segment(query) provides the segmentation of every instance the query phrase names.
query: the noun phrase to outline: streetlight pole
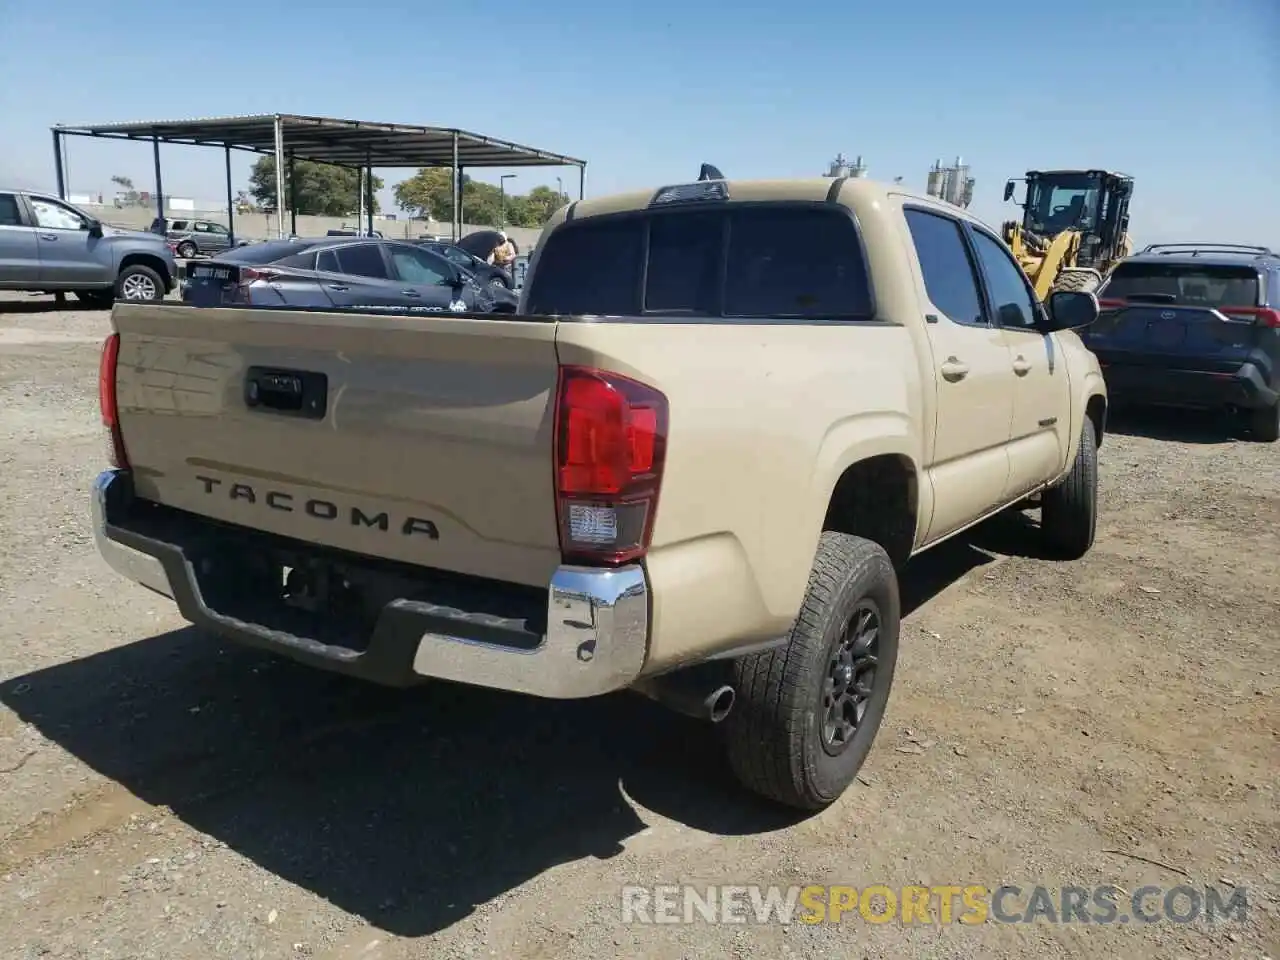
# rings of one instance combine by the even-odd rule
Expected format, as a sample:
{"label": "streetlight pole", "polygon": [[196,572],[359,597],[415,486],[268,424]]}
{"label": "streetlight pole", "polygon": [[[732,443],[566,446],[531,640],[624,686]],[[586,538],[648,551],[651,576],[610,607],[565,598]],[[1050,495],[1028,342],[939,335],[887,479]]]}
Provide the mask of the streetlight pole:
{"label": "streetlight pole", "polygon": [[514,174],[506,174],[500,176],[500,228],[505,228],[505,181],[509,179],[513,179],[517,176]]}
{"label": "streetlight pole", "polygon": [[557,198],[557,205],[563,205],[565,201],[565,197],[563,189],[562,176],[556,176],[558,189]]}

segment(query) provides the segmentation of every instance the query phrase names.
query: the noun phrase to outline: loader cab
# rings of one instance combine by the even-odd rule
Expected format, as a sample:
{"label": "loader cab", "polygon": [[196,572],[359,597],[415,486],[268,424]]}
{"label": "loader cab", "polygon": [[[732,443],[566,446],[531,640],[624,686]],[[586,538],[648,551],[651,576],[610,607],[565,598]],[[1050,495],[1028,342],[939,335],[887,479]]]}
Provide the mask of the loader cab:
{"label": "loader cab", "polygon": [[[1025,176],[1026,190],[1021,206],[1024,212],[1021,223],[1023,232],[1048,239],[1070,229],[1081,233],[1080,249],[1076,261],[1078,266],[1091,267],[1110,263],[1121,255],[1128,228],[1128,211],[1133,181],[1129,175],[1100,170],[1058,170],[1054,171],[1028,171]],[[1007,202],[1013,197],[1016,181],[1011,179],[1005,186],[1004,198]]]}

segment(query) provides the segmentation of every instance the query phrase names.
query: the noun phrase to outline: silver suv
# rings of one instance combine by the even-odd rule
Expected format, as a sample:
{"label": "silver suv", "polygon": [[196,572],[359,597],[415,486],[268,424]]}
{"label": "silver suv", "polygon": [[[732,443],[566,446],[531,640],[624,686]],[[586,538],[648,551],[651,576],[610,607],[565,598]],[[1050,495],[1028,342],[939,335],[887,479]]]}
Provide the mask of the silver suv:
{"label": "silver suv", "polygon": [[79,299],[92,303],[109,303],[114,299],[139,301],[163,299],[177,284],[177,269],[174,257],[164,239],[153,234],[111,227],[58,198],[40,193],[0,188],[0,289],[49,293],[75,292]]}

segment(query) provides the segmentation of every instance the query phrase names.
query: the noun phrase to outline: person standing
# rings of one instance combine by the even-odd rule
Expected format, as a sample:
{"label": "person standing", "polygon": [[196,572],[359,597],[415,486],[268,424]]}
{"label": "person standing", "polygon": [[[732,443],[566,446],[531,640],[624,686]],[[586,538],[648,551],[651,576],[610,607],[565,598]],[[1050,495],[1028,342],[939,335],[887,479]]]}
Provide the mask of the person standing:
{"label": "person standing", "polygon": [[499,232],[499,241],[495,246],[489,257],[488,262],[509,272],[516,256],[513,245],[505,232]]}

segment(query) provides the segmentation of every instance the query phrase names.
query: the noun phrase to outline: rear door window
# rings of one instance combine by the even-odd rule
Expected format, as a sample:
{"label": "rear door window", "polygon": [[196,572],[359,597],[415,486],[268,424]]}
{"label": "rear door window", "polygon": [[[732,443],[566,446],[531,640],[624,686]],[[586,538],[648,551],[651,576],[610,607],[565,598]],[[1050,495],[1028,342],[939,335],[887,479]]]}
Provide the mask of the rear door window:
{"label": "rear door window", "polygon": [[16,197],[12,194],[0,194],[0,226],[22,226],[23,224]]}
{"label": "rear door window", "polygon": [[954,219],[916,209],[906,209],[904,213],[916,252],[929,300],[946,317],[956,323],[971,325],[985,325],[987,321],[981,300],[973,266],[964,240],[960,223]]}
{"label": "rear door window", "polygon": [[1108,299],[1143,301],[1213,309],[1233,306],[1251,307],[1259,305],[1258,271],[1251,267],[1227,265],[1158,263],[1130,263],[1118,265],[1100,295]]}
{"label": "rear door window", "polygon": [[358,244],[336,248],[335,252],[339,268],[339,272],[354,276],[379,279],[388,279],[388,272],[380,247],[375,244]]}
{"label": "rear door window", "polygon": [[872,313],[872,298],[856,226],[845,209],[818,205],[759,204],[705,209],[655,211],[566,224],[555,231],[540,254],[526,307],[531,314],[718,316],[741,318],[865,318]]}

